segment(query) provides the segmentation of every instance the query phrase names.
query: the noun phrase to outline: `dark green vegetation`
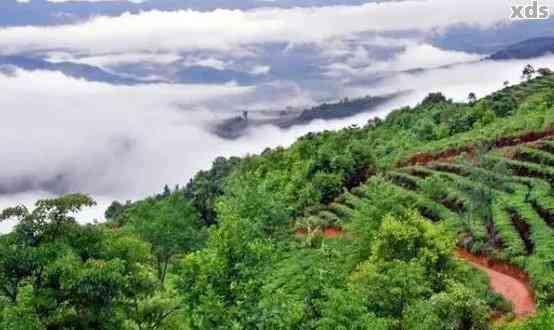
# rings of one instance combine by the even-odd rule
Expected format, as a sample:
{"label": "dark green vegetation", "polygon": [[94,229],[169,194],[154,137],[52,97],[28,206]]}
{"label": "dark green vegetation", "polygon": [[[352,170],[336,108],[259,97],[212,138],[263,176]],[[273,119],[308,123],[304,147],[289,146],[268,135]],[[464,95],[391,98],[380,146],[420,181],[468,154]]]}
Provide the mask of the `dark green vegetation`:
{"label": "dark green vegetation", "polygon": [[346,98],[334,103],[325,103],[308,109],[300,110],[287,110],[279,112],[275,112],[265,111],[262,116],[258,113],[254,112],[249,117],[248,112],[243,112],[242,116],[237,116],[223,121],[218,124],[212,129],[215,134],[226,139],[235,139],[247,133],[248,129],[253,127],[265,125],[272,125],[281,128],[288,128],[299,125],[306,125],[315,120],[329,120],[346,118],[354,116],[358,114],[365,113],[377,110],[379,106],[383,105],[404,93],[400,92],[381,96],[368,96],[359,98],[351,99]]}
{"label": "dark green vegetation", "polygon": [[[124,204],[114,203],[107,212],[108,223],[80,227],[70,215],[93,202],[87,196],[73,195],[38,203],[34,211],[19,207],[4,211],[1,218],[16,217],[20,222],[13,233],[0,237],[0,329],[490,329],[489,317],[493,311],[510,313],[511,305],[489,290],[487,276],[454,257],[455,245],[518,265],[528,273],[539,304],[539,313],[529,320],[506,325],[506,329],[548,329],[554,327],[554,235],[554,138],[554,75],[548,73],[480,99],[472,97],[469,103],[454,103],[438,93],[429,95],[418,107],[394,110],[385,120],[372,120],[364,127],[350,127],[339,131],[308,134],[288,148],[279,148],[243,158],[218,159],[211,170],[198,173],[184,189],[164,189],[163,193],[147,200]],[[331,227],[344,229],[344,235],[323,235]]]}
{"label": "dark green vegetation", "polygon": [[321,105],[304,110],[301,112],[300,116],[290,121],[280,123],[279,126],[285,128],[300,124],[306,124],[314,120],[321,119],[325,120],[347,118],[374,108],[399,95],[400,93],[389,95],[372,97],[368,96],[351,100],[347,98],[335,103],[325,103]]}

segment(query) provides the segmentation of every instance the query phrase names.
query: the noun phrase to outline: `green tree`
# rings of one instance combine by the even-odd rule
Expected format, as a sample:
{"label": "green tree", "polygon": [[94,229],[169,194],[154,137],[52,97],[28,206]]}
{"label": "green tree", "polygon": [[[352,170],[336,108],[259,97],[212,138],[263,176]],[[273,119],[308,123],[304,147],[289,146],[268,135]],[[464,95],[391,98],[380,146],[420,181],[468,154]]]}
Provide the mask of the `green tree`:
{"label": "green tree", "polygon": [[32,302],[33,295],[32,291],[33,289],[31,285],[21,286],[21,294],[18,296],[17,301],[10,302],[0,301],[0,329],[36,330],[45,330],[46,328],[40,321],[36,313],[34,312]]}
{"label": "green tree", "polygon": [[514,97],[511,93],[495,93],[492,97],[490,103],[489,103],[492,110],[498,117],[506,117],[512,115],[517,108],[517,103]]}
{"label": "green tree", "polygon": [[418,138],[424,141],[431,141],[437,139],[437,126],[433,121],[432,119],[428,118],[424,118],[420,120],[414,125],[414,130]]}
{"label": "green tree", "polygon": [[414,302],[428,297],[433,293],[429,283],[426,279],[425,270],[421,265],[414,261],[408,262],[397,260],[386,262],[376,262],[371,260],[361,264],[357,271],[353,273],[351,281],[351,290],[359,292],[366,297],[366,303],[369,311],[379,316],[397,318],[401,316],[407,306]]}
{"label": "green tree", "polygon": [[485,302],[476,297],[476,293],[459,284],[454,284],[445,291],[432,296],[428,301],[420,302],[409,307],[404,318],[404,327],[407,329],[426,329],[449,330],[485,330],[489,329],[489,309]]}
{"label": "green tree", "polygon": [[17,239],[25,241],[28,245],[35,245],[43,241],[53,240],[64,234],[64,230],[75,225],[76,223],[75,219],[72,215],[80,210],[84,207],[88,207],[96,205],[95,201],[87,195],[81,194],[69,194],[59,198],[40,200],[36,203],[36,208],[31,212],[24,206],[17,206],[6,209],[0,214],[0,220],[5,220],[11,218],[15,218],[18,222],[15,228]]}
{"label": "green tree", "polygon": [[537,69],[537,73],[542,76],[547,76],[552,74],[552,70],[549,68],[544,67],[542,68]]}
{"label": "green tree", "polygon": [[435,92],[437,93],[432,93],[428,94],[422,102],[422,105],[431,105],[443,103],[447,102],[447,100],[445,96],[440,92]]}
{"label": "green tree", "polygon": [[535,68],[530,64],[527,64],[524,68],[522,72],[522,78],[528,80],[532,79],[536,72]]}
{"label": "green tree", "polygon": [[[3,301],[0,305],[3,324],[17,324],[21,328],[30,327],[54,329],[65,328],[121,328],[125,322],[130,301],[136,301],[149,294],[152,288],[138,272],[142,268],[137,265],[148,260],[141,253],[140,243],[130,246],[129,235],[124,242],[99,226],[79,226],[72,215],[83,207],[94,205],[94,201],[88,196],[79,194],[71,194],[57,198],[37,201],[35,210],[30,211],[24,207],[20,206],[7,209],[2,212],[2,219],[14,217],[18,222],[13,232],[0,238],[0,274],[2,282]],[[125,254],[119,253],[111,247],[123,243],[128,247]],[[26,313],[16,314],[17,310],[26,310]],[[134,280],[140,278],[140,286]]]}
{"label": "green tree", "polygon": [[202,247],[205,241],[207,233],[205,229],[201,224],[197,213],[190,203],[180,194],[174,193],[161,200],[151,199],[138,203],[129,211],[131,220],[130,224],[143,239],[151,244],[158,276],[162,286],[165,281],[168,269],[174,257],[180,254],[190,252],[198,249]]}
{"label": "green tree", "polygon": [[288,225],[288,213],[282,202],[275,198],[275,195],[268,192],[266,187],[253,178],[233,176],[227,183],[224,195],[217,200],[218,225],[210,230],[210,235],[206,248],[186,256],[179,268],[177,284],[178,292],[182,295],[189,326],[194,329],[228,329],[234,325],[246,328],[254,328],[260,314],[258,303],[262,290],[264,275],[270,268],[276,255],[274,238],[284,235],[283,227]]}
{"label": "green tree", "polygon": [[269,271],[274,251],[274,246],[270,241],[264,238],[260,227],[254,226],[247,220],[233,217],[221,219],[218,228],[212,229],[206,249],[186,255],[178,270],[177,290],[181,297],[184,305],[183,315],[187,318],[187,325],[192,329],[228,329],[234,326],[253,328],[256,323],[256,316],[260,313],[257,307],[257,303],[262,285],[263,274]]}
{"label": "green tree", "polygon": [[106,219],[107,220],[111,222],[115,223],[119,225],[124,225],[127,219],[124,218],[125,212],[131,205],[131,201],[127,201],[124,205],[118,201],[113,201],[110,205],[106,210],[104,214]]}
{"label": "green tree", "polygon": [[417,212],[409,211],[394,215],[386,215],[372,243],[371,255],[367,261],[363,262],[351,276],[350,285],[351,290],[362,293],[366,297],[366,303],[369,311],[380,317],[387,317],[398,318],[403,314],[407,307],[416,302],[428,298],[435,292],[444,289],[446,285],[444,274],[453,269],[452,257],[453,241],[445,231],[439,226],[435,226],[420,216]]}
{"label": "green tree", "polygon": [[290,217],[290,212],[282,200],[279,195],[273,194],[268,188],[266,184],[259,182],[256,178],[243,176],[233,176],[227,182],[225,189],[225,194],[218,200],[216,208],[219,219],[240,219],[248,222],[252,226],[266,234],[270,235],[279,233],[284,226],[288,225]]}
{"label": "green tree", "polygon": [[470,94],[469,92],[468,99],[468,103],[471,105],[475,104],[475,103],[477,100],[476,94],[472,92]]}
{"label": "green tree", "polygon": [[[414,211],[410,211],[400,216],[388,216],[384,219],[372,248],[374,257],[378,260],[388,261],[399,260],[407,262],[416,260],[423,265],[426,272],[426,276],[435,281],[440,280],[440,275],[452,266],[451,261],[452,253],[454,246],[454,241],[442,226],[432,224]],[[440,287],[440,283],[433,283],[438,286]]]}
{"label": "green tree", "polygon": [[184,190],[185,197],[192,201],[193,206],[199,211],[202,221],[207,225],[211,225],[216,222],[215,205],[216,199],[223,194],[223,188],[225,179],[239,166],[241,159],[236,157],[232,157],[228,159],[222,157],[218,157],[214,161],[210,170],[198,172],[189,182],[186,186]]}
{"label": "green tree", "polygon": [[336,174],[327,173],[321,172],[317,172],[314,177],[314,187],[321,195],[321,202],[326,204],[331,202],[337,196],[342,192],[343,188],[343,181],[340,175]]}
{"label": "green tree", "polygon": [[317,328],[326,330],[343,329],[366,330],[383,330],[394,329],[396,324],[393,319],[389,318],[378,317],[373,313],[369,313],[367,309],[366,299],[361,292],[353,290],[347,290],[334,288],[326,290],[326,298],[322,304],[322,314],[317,324]]}
{"label": "green tree", "polygon": [[356,209],[352,217],[351,223],[347,225],[347,231],[352,232],[356,239],[354,243],[358,262],[367,260],[371,253],[371,245],[379,231],[383,218],[389,214],[400,214],[405,211],[407,205],[411,205],[413,201],[408,196],[400,194],[395,190],[380,176],[376,176],[369,179],[366,185],[365,197],[365,201],[361,206]]}

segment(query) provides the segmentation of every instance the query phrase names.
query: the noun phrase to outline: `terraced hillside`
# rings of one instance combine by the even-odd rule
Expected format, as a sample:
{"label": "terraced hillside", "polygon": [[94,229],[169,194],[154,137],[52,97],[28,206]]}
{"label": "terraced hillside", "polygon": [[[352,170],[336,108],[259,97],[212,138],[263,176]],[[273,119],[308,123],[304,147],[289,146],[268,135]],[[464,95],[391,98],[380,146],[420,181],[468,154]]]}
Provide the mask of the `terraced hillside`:
{"label": "terraced hillside", "polygon": [[[390,114],[384,122],[378,120],[372,124],[374,133],[382,135],[376,142],[369,140],[378,158],[378,165],[385,169],[390,167],[391,163],[396,163],[395,169],[449,160],[464,154],[474,155],[479,145],[483,144],[492,149],[497,149],[545,140],[549,141],[554,135],[554,112],[548,109],[554,102],[554,75],[548,75],[505,88],[482,99],[470,108],[446,109],[438,102],[439,106],[426,107],[426,100],[416,109],[400,109]],[[351,192],[338,197],[336,201],[324,209],[320,217],[312,218],[310,222],[331,226],[337,222],[341,216],[352,212],[351,204],[357,202],[364,189],[364,185],[353,188]],[[450,135],[443,138],[419,139],[402,131],[405,126],[417,131],[417,119],[427,115],[439,118],[446,126],[450,126]],[[413,180],[401,180],[410,178],[409,172],[396,173],[392,171],[387,174],[389,179],[395,177],[404,183],[400,186],[405,190]],[[482,120],[488,116],[481,112],[494,111],[494,119]],[[382,151],[377,149],[385,141],[386,148]],[[407,146],[403,138],[405,136],[411,139]],[[473,118],[481,116],[481,123]],[[394,138],[385,134],[393,132]],[[426,130],[431,130],[435,127],[425,127]],[[427,175],[419,173],[419,177]],[[429,99],[429,103],[436,102]]]}
{"label": "terraced hillside", "polygon": [[[554,189],[554,138],[550,129],[540,132],[525,133],[518,137],[500,138],[494,143],[482,143],[463,148],[464,152],[440,152],[419,164],[399,167],[372,178],[365,184],[343,194],[327,207],[308,217],[297,222],[300,227],[348,227],[350,217],[357,212],[358,207],[366,202],[367,192],[378,187],[387,189],[405,197],[405,206],[415,208],[424,216],[434,223],[443,222],[458,237],[458,245],[478,255],[483,255],[518,266],[528,274],[530,282],[536,293],[539,305],[548,305],[554,303]],[[417,156],[410,159],[422,159]]]}
{"label": "terraced hillside", "polygon": [[[384,119],[372,119],[364,126],[307,134],[287,148],[266,149],[262,154],[230,159],[218,158],[210,170],[199,172],[184,189],[164,189],[163,193],[136,202],[113,203],[106,213],[107,222],[83,226],[74,219],[73,212],[95,204],[90,195],[74,194],[37,202],[33,210],[18,205],[0,212],[0,220],[14,218],[18,223],[14,232],[0,237],[0,329],[144,329],[405,329],[484,330],[498,327],[490,318],[499,315],[508,322],[512,313],[517,322],[509,322],[503,330],[554,329],[554,73],[544,69],[540,75],[476,100],[472,92],[469,102],[456,102],[439,93],[430,93],[418,106],[394,110]],[[524,305],[515,298],[513,286],[523,290]],[[503,274],[511,279],[495,286]],[[487,273],[477,271],[472,265],[483,268]]]}

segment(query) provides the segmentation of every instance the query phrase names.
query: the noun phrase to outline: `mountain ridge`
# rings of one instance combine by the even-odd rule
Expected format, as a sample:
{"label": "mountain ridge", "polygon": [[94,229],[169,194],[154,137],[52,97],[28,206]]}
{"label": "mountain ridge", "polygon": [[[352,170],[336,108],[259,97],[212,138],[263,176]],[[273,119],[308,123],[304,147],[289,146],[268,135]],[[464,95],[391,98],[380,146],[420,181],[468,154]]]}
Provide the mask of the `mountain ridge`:
{"label": "mountain ridge", "polygon": [[530,59],[553,53],[554,51],[554,37],[540,37],[522,41],[511,45],[490,55],[488,58],[494,60]]}

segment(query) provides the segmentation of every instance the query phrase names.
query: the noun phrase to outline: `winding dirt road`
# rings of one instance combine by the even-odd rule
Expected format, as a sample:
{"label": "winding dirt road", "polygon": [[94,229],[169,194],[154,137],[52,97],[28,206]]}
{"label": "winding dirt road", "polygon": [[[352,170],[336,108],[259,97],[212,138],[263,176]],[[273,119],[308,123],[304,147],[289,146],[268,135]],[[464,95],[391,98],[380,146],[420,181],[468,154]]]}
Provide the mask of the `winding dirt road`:
{"label": "winding dirt road", "polygon": [[520,318],[534,314],[537,309],[533,293],[529,285],[527,275],[517,268],[511,265],[495,262],[485,257],[476,256],[464,250],[457,250],[457,256],[479,269],[485,271],[489,277],[492,289],[503,296],[513,304],[513,312],[516,317]]}
{"label": "winding dirt road", "polygon": [[[489,276],[491,287],[495,292],[503,296],[513,304],[513,313],[517,319],[536,314],[537,308],[533,292],[530,286],[528,276],[520,269],[512,265],[492,260],[484,256],[477,256],[464,249],[457,249],[456,256],[483,271]],[[328,227],[323,230],[323,235],[328,238],[342,236],[344,233],[341,228],[332,227]],[[305,230],[299,229],[296,235],[306,235]]]}

